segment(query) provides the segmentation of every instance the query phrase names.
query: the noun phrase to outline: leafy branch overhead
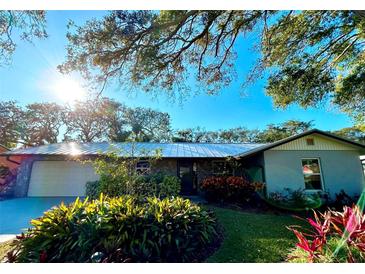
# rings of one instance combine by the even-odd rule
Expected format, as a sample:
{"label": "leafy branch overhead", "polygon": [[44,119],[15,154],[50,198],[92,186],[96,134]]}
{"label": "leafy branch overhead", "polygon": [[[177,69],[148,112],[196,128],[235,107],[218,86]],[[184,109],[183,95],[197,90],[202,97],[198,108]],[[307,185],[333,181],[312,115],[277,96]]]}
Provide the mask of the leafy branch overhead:
{"label": "leafy branch overhead", "polygon": [[257,43],[255,47],[260,53],[255,66],[242,82],[249,83],[263,77],[268,77],[267,93],[272,96],[277,106],[285,107],[292,103],[297,103],[304,107],[315,106],[328,99],[343,110],[362,119],[365,112],[365,57],[364,53],[365,39],[365,15],[358,11],[203,11],[113,11],[103,18],[89,21],[84,26],[76,26],[71,23],[68,35],[69,42],[66,62],[59,67],[61,71],[66,72],[77,70],[82,72],[84,76],[99,83],[104,88],[107,80],[115,80],[122,84],[128,83],[142,87],[146,92],[158,92],[162,90],[172,97],[176,95],[183,96],[190,91],[188,81],[194,77],[209,94],[215,94],[235,79],[237,66],[243,67],[248,64],[235,64],[236,56],[241,53],[237,43],[240,36],[252,33]]}
{"label": "leafy branch overhead", "polygon": [[45,28],[46,19],[45,16],[45,11],[10,11],[0,10],[0,66],[9,63],[12,55],[16,48],[18,40],[23,40],[31,42],[36,38],[38,39],[47,38],[47,34]]}

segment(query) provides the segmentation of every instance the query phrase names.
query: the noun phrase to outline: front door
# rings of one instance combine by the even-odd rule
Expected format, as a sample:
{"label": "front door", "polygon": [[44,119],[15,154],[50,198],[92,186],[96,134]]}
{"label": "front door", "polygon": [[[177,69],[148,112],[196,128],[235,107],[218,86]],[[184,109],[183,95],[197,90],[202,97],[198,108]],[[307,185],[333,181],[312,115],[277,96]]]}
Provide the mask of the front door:
{"label": "front door", "polygon": [[181,180],[181,194],[186,195],[191,195],[195,193],[194,184],[195,177],[193,169],[193,162],[189,160],[179,160],[178,162],[178,166],[177,170],[178,172],[178,176]]}

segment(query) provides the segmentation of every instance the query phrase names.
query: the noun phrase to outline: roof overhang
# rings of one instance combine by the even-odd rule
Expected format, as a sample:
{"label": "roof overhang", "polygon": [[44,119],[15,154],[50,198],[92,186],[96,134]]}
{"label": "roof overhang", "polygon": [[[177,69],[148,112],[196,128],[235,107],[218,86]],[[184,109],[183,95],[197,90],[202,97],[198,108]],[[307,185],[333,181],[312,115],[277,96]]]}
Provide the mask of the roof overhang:
{"label": "roof overhang", "polygon": [[333,134],[323,131],[317,129],[313,129],[308,131],[277,141],[257,148],[251,150],[244,153],[239,154],[234,157],[238,158],[242,158],[258,153],[265,151],[292,141],[312,134],[317,134],[325,136],[334,139],[338,141],[347,143],[354,146],[358,147],[360,152],[361,153],[365,155],[365,145]]}

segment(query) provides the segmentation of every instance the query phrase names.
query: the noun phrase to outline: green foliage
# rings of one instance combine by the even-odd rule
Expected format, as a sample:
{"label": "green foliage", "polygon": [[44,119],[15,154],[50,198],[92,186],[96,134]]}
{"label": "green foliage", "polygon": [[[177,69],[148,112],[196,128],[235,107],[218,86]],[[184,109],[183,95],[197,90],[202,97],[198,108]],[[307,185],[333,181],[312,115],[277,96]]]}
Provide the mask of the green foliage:
{"label": "green foliage", "polygon": [[10,63],[11,57],[15,50],[17,45],[16,41],[22,40],[24,41],[31,42],[36,39],[40,39],[47,38],[47,34],[45,29],[46,17],[46,12],[41,10],[0,10],[0,26],[1,24],[0,33],[0,68],[3,64],[7,65]]}
{"label": "green foliage", "polygon": [[67,206],[63,204],[44,213],[42,217],[32,221],[32,227],[15,242],[14,250],[7,256],[18,262],[171,262],[191,262],[203,260],[205,255],[204,251],[212,244],[217,236],[217,224],[213,213],[205,210],[187,200],[180,198],[165,199],[149,198],[144,202],[132,197],[106,198],[102,196],[98,200],[81,202],[78,198],[74,203]]}
{"label": "green foliage", "polygon": [[[134,155],[135,146],[132,142],[131,151],[127,152],[117,151],[111,151],[107,154],[99,157],[95,159],[86,161],[92,163],[96,172],[100,177],[99,181],[95,182],[89,182],[86,187],[86,195],[93,199],[102,193],[111,197],[114,197],[124,195],[136,195],[142,197],[156,196],[157,197],[165,197],[178,196],[180,191],[181,183],[180,179],[176,176],[167,175],[162,173],[142,174],[136,170],[137,163],[141,160],[140,155]],[[154,151],[146,151],[142,152],[143,160],[148,162],[151,169],[153,167],[154,163],[160,159],[160,150]]]}
{"label": "green foliage", "polygon": [[346,138],[365,144],[365,122],[364,124],[361,128],[361,126],[356,126],[344,128],[333,132],[335,134],[342,137]]}
{"label": "green foliage", "polygon": [[340,210],[345,206],[352,206],[358,202],[360,197],[358,195],[352,196],[348,195],[344,190],[342,190],[338,193],[335,193],[335,199],[330,199],[329,202],[329,207],[334,208],[338,210]]}
{"label": "green foliage", "polygon": [[[146,182],[141,177],[145,176],[139,173],[136,168],[137,164],[142,158],[149,163],[150,167],[160,158],[160,150],[150,151],[141,151],[140,155],[136,155],[136,145],[132,142],[129,151],[122,151],[118,149],[111,150],[107,153],[94,159],[83,161],[92,164],[96,172],[99,176],[99,184],[97,188],[98,196],[102,193],[112,197],[121,196],[119,195],[129,194],[133,195],[138,193],[138,190],[143,190],[146,186]],[[85,193],[93,195],[94,194],[93,193]]]}
{"label": "green foliage", "polygon": [[86,196],[90,198],[91,199],[97,199],[100,195],[100,182],[98,181],[90,181],[86,183],[85,190]]}
{"label": "green foliage", "polygon": [[359,204],[351,207],[344,206],[342,211],[327,210],[326,212],[318,214],[314,211],[314,219],[307,218],[308,222],[311,226],[311,229],[306,229],[302,232],[299,231],[300,227],[296,226],[289,226],[288,229],[292,231],[296,236],[298,240],[296,248],[291,251],[288,257],[288,261],[297,262],[312,262],[316,263],[331,262],[339,262],[358,263],[365,262],[365,240],[364,236],[365,228],[365,216],[363,212],[364,198]]}
{"label": "green foliage", "polygon": [[289,120],[280,124],[271,124],[267,125],[266,129],[257,132],[254,138],[255,142],[262,143],[269,143],[277,141],[297,134],[304,132],[313,128],[313,121],[306,122],[302,121],[294,120]]}
{"label": "green foliage", "polygon": [[364,81],[364,43],[365,15],[360,11],[329,11],[315,10],[293,11],[205,11],[163,11],[159,13],[152,11],[112,11],[102,19],[89,21],[82,26],[70,26],[67,62],[60,66],[61,71],[68,71],[78,70],[86,77],[102,84],[111,78],[118,79],[122,83],[137,84],[150,94],[164,89],[171,98],[177,93],[183,98],[192,89],[186,83],[193,72],[198,83],[203,85],[208,94],[218,93],[225,86],[235,80],[236,72],[234,64],[237,54],[235,45],[240,34],[252,33],[256,36],[261,54],[245,82],[249,83],[255,81],[268,73],[267,93],[272,96],[276,105],[283,108],[295,102],[304,107],[316,106],[330,99],[335,105],[364,122],[365,104]]}
{"label": "green foliage", "polygon": [[236,176],[211,176],[204,179],[201,184],[201,188],[204,193],[207,200],[211,202],[232,202],[246,204],[244,203],[249,203],[253,200],[255,195],[257,191],[262,191],[264,188],[264,184],[256,182],[252,183],[248,181],[242,177]]}
{"label": "green foliage", "polygon": [[[161,112],[148,108],[130,108],[109,98],[102,97],[100,98],[90,98],[84,101],[79,101],[71,106],[65,106],[54,103],[33,103],[22,107],[14,101],[0,101],[0,132],[1,144],[7,147],[12,148],[20,145],[33,146],[56,143],[61,139],[64,141],[71,141],[92,142],[104,140],[121,142],[128,141],[167,141],[170,137],[170,117],[167,113]],[[60,133],[62,126],[66,129],[63,135]]]}
{"label": "green foliage", "polygon": [[231,128],[223,130],[209,131],[199,127],[176,130],[172,140],[176,142],[208,142],[231,143],[249,142],[258,143],[267,143],[277,141],[303,132],[313,128],[314,124],[313,121],[289,120],[279,124],[268,124],[265,129],[260,130],[254,129],[248,129],[244,127]]}
{"label": "green foliage", "polygon": [[324,203],[324,200],[319,193],[308,193],[303,189],[293,190],[289,188],[285,188],[280,192],[270,192],[268,197],[265,200],[270,204],[276,207],[292,211],[304,211],[309,209],[313,209],[321,207]]}
{"label": "green foliage", "polygon": [[176,176],[171,176],[167,175],[163,177],[162,181],[159,186],[159,196],[164,197],[168,197],[175,196],[179,195],[179,194],[181,190],[181,180]]}
{"label": "green foliage", "polygon": [[284,214],[275,214],[247,211],[227,209],[228,208],[208,207],[213,209],[217,216],[218,220],[224,228],[225,234],[224,240],[220,249],[207,259],[207,263],[274,263],[283,262],[286,258],[288,249],[295,245],[296,240],[295,236],[287,231],[286,227],[292,224],[303,225],[303,221],[290,215]]}
{"label": "green foliage", "polygon": [[179,195],[181,188],[181,181],[177,176],[165,175],[161,173],[159,173],[152,175],[139,175],[133,180],[127,179],[127,181],[124,181],[125,178],[120,178],[112,180],[109,176],[100,181],[88,182],[86,185],[86,195],[92,199],[96,198],[102,193],[109,195],[113,197],[127,194],[134,195],[138,196],[142,198],[154,196],[163,198],[166,197],[175,197]]}
{"label": "green foliage", "polygon": [[[343,246],[339,250],[335,257],[333,251],[337,248],[344,244],[341,243],[341,239],[337,237],[332,237],[327,241],[326,245],[323,246],[323,250],[321,254],[317,256],[315,262],[318,263],[348,263],[348,254],[350,251],[355,261],[359,263],[364,263],[365,259],[361,252],[356,248],[352,246]],[[288,257],[288,262],[295,263],[309,263],[308,257],[308,253],[304,250],[298,247],[290,250]]]}
{"label": "green foliage", "polygon": [[151,178],[147,176],[139,176],[134,182],[134,183],[133,187],[129,188],[131,189],[131,194],[136,195],[142,197],[147,197],[154,196],[158,197],[158,184],[149,179]]}

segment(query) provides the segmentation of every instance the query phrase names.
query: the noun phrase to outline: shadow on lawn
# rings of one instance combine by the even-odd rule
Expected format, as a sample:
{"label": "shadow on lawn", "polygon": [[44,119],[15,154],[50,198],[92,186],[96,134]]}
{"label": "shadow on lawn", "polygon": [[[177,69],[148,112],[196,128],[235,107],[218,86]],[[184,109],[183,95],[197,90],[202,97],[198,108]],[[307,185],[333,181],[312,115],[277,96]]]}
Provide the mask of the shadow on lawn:
{"label": "shadow on lawn", "polygon": [[208,258],[207,262],[258,262],[284,262],[289,250],[295,246],[296,240],[295,235],[285,227],[292,225],[300,225],[305,226],[305,222],[290,215],[280,215],[246,212],[223,208],[213,207],[209,207],[216,212],[216,214],[225,231],[224,233],[225,237],[221,247],[218,251]]}

